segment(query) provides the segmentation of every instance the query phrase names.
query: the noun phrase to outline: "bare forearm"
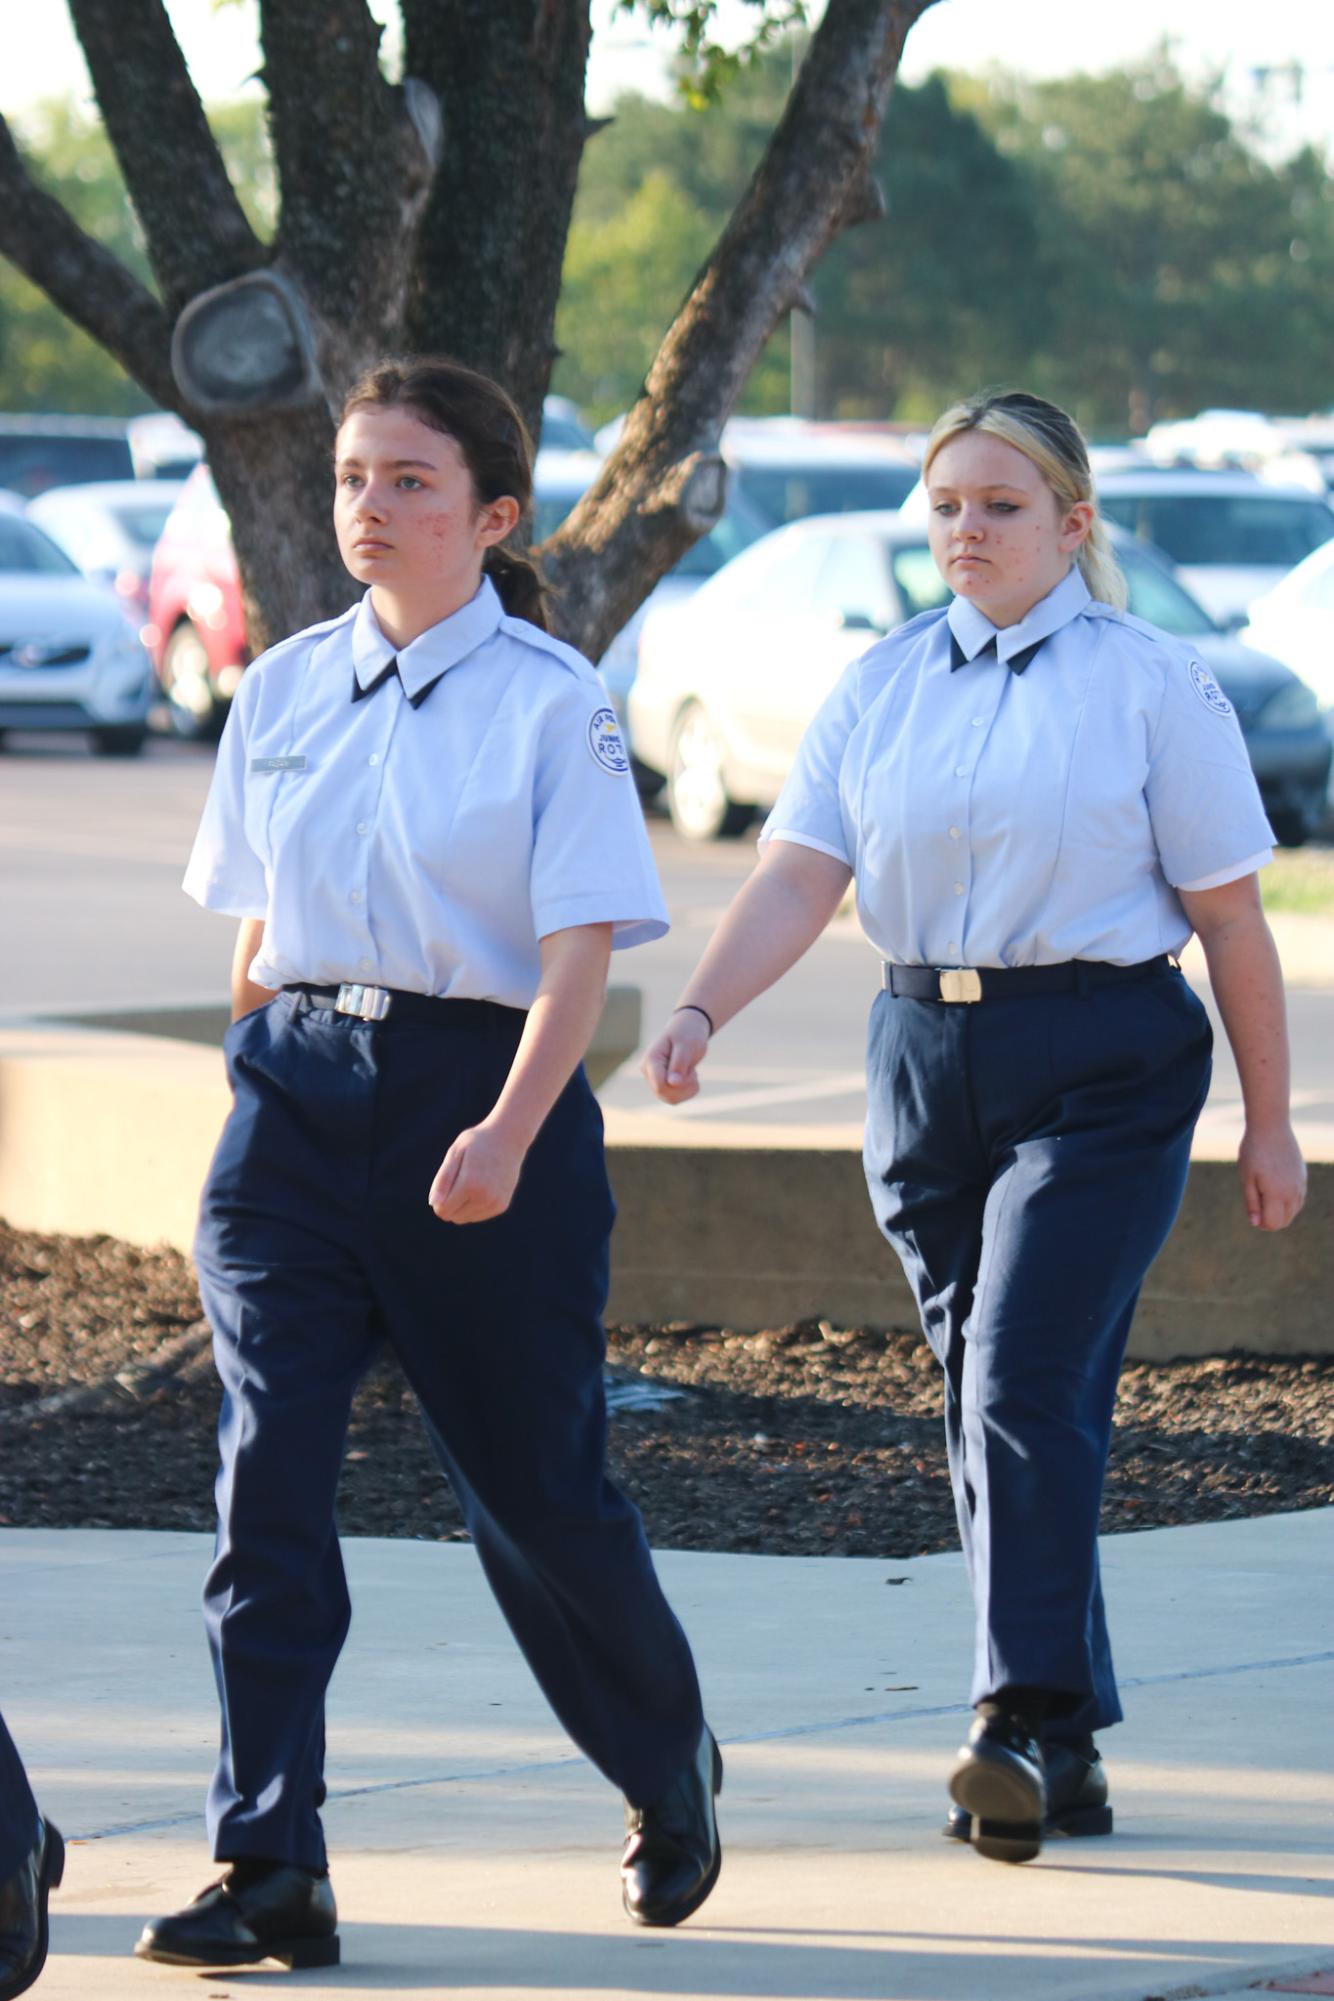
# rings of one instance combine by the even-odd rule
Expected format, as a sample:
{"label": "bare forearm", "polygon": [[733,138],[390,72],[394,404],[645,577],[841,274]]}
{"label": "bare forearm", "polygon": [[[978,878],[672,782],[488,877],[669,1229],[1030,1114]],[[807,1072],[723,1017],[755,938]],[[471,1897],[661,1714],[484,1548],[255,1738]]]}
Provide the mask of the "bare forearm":
{"label": "bare forearm", "polygon": [[1290,1098],[1290,1056],[1281,968],[1273,938],[1261,911],[1244,913],[1201,938],[1212,988],[1237,1067],[1248,1127],[1265,1128],[1288,1123]]}
{"label": "bare forearm", "polygon": [[820,852],[777,840],[766,847],[757,868],[734,899],[682,993],[682,1002],[705,1009],[716,1031],[791,968],[820,936],[838,907],[852,874],[844,865]]}
{"label": "bare forearm", "polygon": [[242,919],[233,954],[230,985],[232,1019],[236,1020],[262,1006],[273,998],[273,990],[258,985],[249,978],[249,968],[263,943],[264,923],[263,919]]}
{"label": "bare forearm", "polygon": [[611,944],[611,926],[590,926],[555,934],[542,941],[543,973],[511,1069],[487,1123],[526,1151],[586,1052],[603,1007]]}

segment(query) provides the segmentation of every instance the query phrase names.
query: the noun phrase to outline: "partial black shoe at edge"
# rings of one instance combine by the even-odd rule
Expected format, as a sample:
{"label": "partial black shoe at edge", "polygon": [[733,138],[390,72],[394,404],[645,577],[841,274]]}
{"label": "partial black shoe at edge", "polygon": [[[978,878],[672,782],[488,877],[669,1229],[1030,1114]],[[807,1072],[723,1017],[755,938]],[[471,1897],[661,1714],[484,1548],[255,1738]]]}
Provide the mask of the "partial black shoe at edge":
{"label": "partial black shoe at edge", "polygon": [[[1105,1767],[1095,1748],[1085,1751],[1076,1746],[1059,1741],[1042,1745],[1049,1805],[1042,1826],[1043,1837],[1061,1836],[1077,1838],[1111,1835],[1114,1823]],[[941,1832],[948,1838],[967,1844],[972,1838],[972,1816],[960,1806],[951,1806]]]}
{"label": "partial black shoe at edge", "polygon": [[713,1803],[723,1783],[723,1759],[710,1730],[704,1729],[695,1756],[665,1793],[649,1807],[637,1808],[625,1803],[627,1838],[621,1865],[624,1910],[635,1923],[666,1928],[680,1923],[703,1904],[719,1878],[722,1856]]}
{"label": "partial black shoe at edge", "polygon": [[42,1820],[35,1845],[16,1872],[0,1885],[0,2001],[13,2001],[35,1983],[46,1962],[49,1941],[48,1894],[62,1882],[65,1854],[63,1838],[51,1822]]}
{"label": "partial black shoe at edge", "polygon": [[1016,1863],[1033,1859],[1040,1853],[1048,1799],[1042,1748],[1028,1727],[1014,1716],[1000,1714],[976,1719],[948,1782],[954,1803],[971,1817],[971,1841],[980,1854],[992,1859]]}
{"label": "partial black shoe at edge", "polygon": [[276,1865],[259,1876],[232,1867],[221,1881],[209,1886],[184,1910],[147,1924],[134,1950],[137,1957],[171,1965],[214,1968],[247,1966],[271,1959],[293,1969],[336,1965],[340,1958],[336,1908],[329,1878],[290,1865]]}

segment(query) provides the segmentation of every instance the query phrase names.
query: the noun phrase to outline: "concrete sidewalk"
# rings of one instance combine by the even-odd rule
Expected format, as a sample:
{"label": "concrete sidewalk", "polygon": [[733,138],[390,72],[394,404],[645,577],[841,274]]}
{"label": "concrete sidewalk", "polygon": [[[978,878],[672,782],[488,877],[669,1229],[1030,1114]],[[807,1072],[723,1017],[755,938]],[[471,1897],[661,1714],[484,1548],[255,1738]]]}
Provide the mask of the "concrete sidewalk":
{"label": "concrete sidewalk", "polygon": [[0,1531],[0,1692],[46,1807],[71,1840],[65,1886],[53,1903],[53,1954],[38,1991],[47,2001],[229,1995],[288,1984],[304,1996],[404,1993],[525,2001],[550,1996],[856,1997],[856,2001],[1118,2001],[1228,1992],[1254,1981],[1333,1970],[1334,1511],[1109,1538],[1103,1560],[1130,1720],[1107,1740],[1119,1833],[1113,1840],[1051,1843],[1038,1863],[1016,1870],[940,1839],[944,1775],[964,1728],[970,1620],[960,1561],[951,1555],[906,1561],[663,1555],[663,1579],[697,1646],[711,1718],[727,1752],[724,1876],[704,1912],[676,1934],[632,1930],[618,1904],[619,1802],[554,1727],[492,1605],[469,1547],[359,1540],[346,1545],[357,1618],[330,1700],[330,1833],[345,1963],[335,1973],[198,1975],[142,1965],[128,1956],[143,1918],[184,1903],[211,1875],[199,1811],[216,1737],[214,1698],[196,1605],[207,1539],[148,1533]]}

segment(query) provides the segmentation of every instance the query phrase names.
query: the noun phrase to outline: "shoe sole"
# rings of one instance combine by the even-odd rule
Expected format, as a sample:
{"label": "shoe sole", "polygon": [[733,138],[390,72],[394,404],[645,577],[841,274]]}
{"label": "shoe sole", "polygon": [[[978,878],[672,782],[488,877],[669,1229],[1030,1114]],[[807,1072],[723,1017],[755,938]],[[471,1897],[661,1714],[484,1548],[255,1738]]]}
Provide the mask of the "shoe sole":
{"label": "shoe sole", "polygon": [[[669,1913],[654,1915],[637,1912],[631,1907],[623,1888],[623,1907],[633,1923],[648,1928],[673,1928],[695,1913],[707,1899],[716,1885],[722,1867],[722,1846],[717,1834],[715,1822],[715,1853],[711,1869],[691,1897]],[[723,1761],[721,1752],[715,1741],[714,1750],[713,1793],[716,1800],[723,1788]]]}
{"label": "shoe sole", "polygon": [[202,1956],[170,1951],[140,1941],[134,1948],[135,1956],[154,1963],[198,1969],[231,1969],[276,1961],[290,1970],[297,1970],[332,1966],[340,1963],[341,1947],[338,1934],[322,1938],[277,1940],[255,1950],[238,1949],[232,1954]]}
{"label": "shoe sole", "polygon": [[[1058,1837],[1081,1838],[1108,1836],[1114,1832],[1113,1808],[1109,1805],[1069,1809],[1051,1816],[1042,1824],[1043,1839]],[[972,1839],[971,1826],[961,1829],[947,1821],[941,1831],[944,1838],[968,1845]]]}
{"label": "shoe sole", "polygon": [[1043,1829],[1038,1808],[1043,1804],[1041,1791],[1007,1760],[969,1756],[957,1766],[949,1781],[949,1793],[955,1804],[970,1814],[972,1846],[985,1858],[1014,1863],[1035,1859],[1041,1852]]}
{"label": "shoe sole", "polygon": [[65,1860],[65,1845],[61,1835],[51,1822],[43,1820],[44,1838],[43,1852],[38,1877],[38,1940],[36,1957],[32,1966],[16,1985],[9,1986],[4,1990],[9,2001],[15,2001],[35,1983],[44,1969],[49,1949],[49,1917],[47,1903],[50,1892],[60,1887],[63,1880]]}

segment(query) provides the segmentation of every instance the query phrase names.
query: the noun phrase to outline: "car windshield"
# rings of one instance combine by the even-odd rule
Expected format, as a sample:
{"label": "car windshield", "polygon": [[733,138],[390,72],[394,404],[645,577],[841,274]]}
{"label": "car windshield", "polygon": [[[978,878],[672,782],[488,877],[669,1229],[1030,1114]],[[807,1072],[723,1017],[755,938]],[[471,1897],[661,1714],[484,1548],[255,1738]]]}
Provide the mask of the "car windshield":
{"label": "car windshield", "polygon": [[173,500],[154,500],[119,503],[112,510],[117,521],[133,543],[145,550],[152,550],[159,539],[172,508]]}
{"label": "car windshield", "polygon": [[36,574],[59,575],[78,575],[77,566],[52,542],[29,523],[0,514],[0,575]]}
{"label": "car windshield", "polygon": [[916,469],[889,459],[882,463],[764,464],[744,463],[734,469],[734,479],[744,499],[776,526],[814,515],[897,509],[917,482]]}
{"label": "car windshield", "polygon": [[1109,518],[1165,551],[1176,563],[1186,566],[1292,567],[1334,535],[1334,512],[1320,502],[1258,492],[1254,494],[1110,494],[1102,497],[1102,509]]}
{"label": "car windshield", "polygon": [[124,437],[102,437],[12,434],[0,436],[0,486],[11,488],[29,498],[53,488],[90,482],[134,478],[134,468],[128,442]]}
{"label": "car windshield", "polygon": [[923,545],[890,548],[890,563],[895,583],[907,615],[912,618],[922,612],[948,603],[951,595],[927,546]]}

